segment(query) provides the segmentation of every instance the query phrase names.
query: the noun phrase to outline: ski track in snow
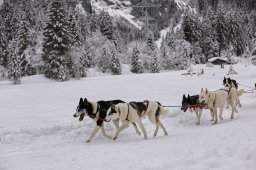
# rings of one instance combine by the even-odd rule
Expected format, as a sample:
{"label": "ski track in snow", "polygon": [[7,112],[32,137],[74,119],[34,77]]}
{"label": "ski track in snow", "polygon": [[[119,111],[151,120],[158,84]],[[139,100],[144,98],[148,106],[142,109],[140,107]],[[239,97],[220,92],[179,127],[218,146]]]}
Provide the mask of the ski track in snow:
{"label": "ski track in snow", "polygon": [[[47,170],[66,169],[105,169],[110,170],[117,169],[128,170],[155,169],[159,170],[163,169],[189,169],[196,170],[215,169],[228,170],[232,169],[247,170],[256,170],[256,119],[255,108],[256,94],[245,94],[240,98],[243,107],[238,109],[234,120],[230,120],[230,110],[225,109],[223,115],[225,120],[213,126],[209,123],[210,115],[208,110],[203,111],[201,125],[196,126],[194,113],[180,111],[180,108],[169,108],[169,114],[160,118],[170,135],[164,137],[161,128],[157,137],[153,138],[154,126],[146,118],[142,120],[149,137],[146,141],[142,136],[138,136],[132,126],[122,132],[116,142],[105,138],[100,132],[90,143],[84,143],[95,125],[93,121],[88,118],[81,122],[72,117],[80,97],[86,97],[90,100],[113,99],[121,99],[127,101],[135,100],[140,101],[146,99],[159,101],[164,105],[180,105],[183,94],[196,94],[200,92],[201,87],[207,87],[211,90],[221,89],[223,78],[229,68],[221,69],[217,65],[212,68],[208,68],[203,65],[199,65],[194,68],[195,72],[203,67],[205,74],[201,76],[181,76],[182,71],[163,72],[159,74],[126,75],[116,76],[89,77],[78,81],[74,80],[61,83],[46,79],[40,75],[23,78],[21,86],[10,85],[9,81],[0,81],[0,117],[0,169],[30,170],[39,169]],[[233,67],[239,74],[232,77],[242,84],[253,86],[256,81],[256,66],[245,67],[241,63]],[[106,132],[114,135],[115,129],[112,123],[106,123]]]}

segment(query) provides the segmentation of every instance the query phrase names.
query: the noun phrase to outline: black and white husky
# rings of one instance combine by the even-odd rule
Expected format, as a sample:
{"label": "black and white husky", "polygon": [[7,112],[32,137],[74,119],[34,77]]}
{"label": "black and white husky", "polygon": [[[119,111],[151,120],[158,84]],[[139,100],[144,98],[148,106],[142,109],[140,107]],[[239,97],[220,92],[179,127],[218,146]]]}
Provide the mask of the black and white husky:
{"label": "black and white husky", "polygon": [[[185,93],[183,96],[181,110],[184,110],[182,111],[186,112],[188,108],[191,112],[195,112],[197,119],[196,125],[200,125],[200,120],[203,109],[207,109],[209,108],[205,105],[203,105],[198,102],[199,98],[199,95],[195,95],[191,96],[189,94],[187,98],[185,95]],[[213,114],[211,111],[211,117],[212,117],[211,121],[213,121]]]}
{"label": "black and white husky", "polygon": [[128,128],[129,124],[132,123],[137,123],[142,131],[144,136],[144,139],[148,139],[147,134],[144,125],[143,125],[138,113],[136,109],[135,109],[128,103],[118,103],[120,104],[113,105],[108,109],[107,114],[105,120],[107,121],[116,120],[120,119],[122,121],[122,125],[117,129],[115,134],[113,138],[113,140],[116,140],[120,132],[127,128]]}
{"label": "black and white husky", "polygon": [[236,80],[232,79],[229,77],[228,78],[224,77],[223,81],[223,85],[226,87],[231,87],[236,89],[237,94],[237,98],[235,99],[235,103],[236,107],[238,105],[240,107],[242,106],[239,98],[244,92],[244,89],[242,89],[238,90],[238,82],[237,84]]}
{"label": "black and white husky", "polygon": [[169,135],[168,134],[165,128],[161,122],[159,118],[160,118],[160,115],[165,115],[167,114],[167,110],[164,109],[162,105],[158,102],[145,100],[144,102],[130,102],[129,104],[136,109],[140,117],[147,116],[151,123],[155,125],[156,125],[156,127],[155,131],[153,135],[154,137],[157,136],[158,130],[160,126],[164,132],[165,135]]}
{"label": "black and white husky", "polygon": [[[94,120],[96,122],[96,126],[94,130],[91,133],[89,137],[86,141],[86,142],[90,142],[92,139],[100,129],[101,129],[104,136],[110,139],[113,138],[105,133],[104,125],[103,125],[106,115],[106,113],[108,109],[111,105],[120,103],[124,103],[125,102],[121,100],[103,101],[94,102],[92,101],[88,101],[85,97],[84,101],[81,97],[80,100],[76,110],[76,113],[72,116],[77,117],[79,117],[79,121],[81,121],[83,120],[85,116],[87,116]],[[118,128],[119,120],[115,120],[117,121],[113,121],[113,122],[117,129]]]}

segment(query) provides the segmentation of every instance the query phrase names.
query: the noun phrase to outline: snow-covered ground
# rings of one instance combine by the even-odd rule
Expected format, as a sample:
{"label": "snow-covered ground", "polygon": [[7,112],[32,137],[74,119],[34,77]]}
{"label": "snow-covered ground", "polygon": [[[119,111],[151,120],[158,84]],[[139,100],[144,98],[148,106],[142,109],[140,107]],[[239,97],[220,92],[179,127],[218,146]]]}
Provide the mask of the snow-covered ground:
{"label": "snow-covered ground", "polygon": [[[231,110],[224,110],[224,121],[214,125],[210,124],[209,110],[204,110],[200,126],[195,126],[195,114],[188,112],[181,112],[179,108],[170,108],[167,116],[161,119],[170,135],[164,136],[160,128],[159,135],[153,138],[154,126],[146,119],[142,119],[150,139],[145,140],[136,134],[134,129],[130,127],[121,133],[117,141],[108,140],[100,133],[89,143],[84,142],[95,125],[91,120],[87,118],[81,122],[72,117],[80,97],[86,97],[90,100],[98,100],[121,99],[127,101],[156,100],[165,105],[181,105],[182,94],[197,94],[203,86],[211,90],[222,88],[222,81],[228,69],[227,65],[223,70],[218,66],[209,68],[204,65],[199,65],[194,68],[195,72],[203,68],[206,74],[199,76],[185,76],[181,75],[184,71],[163,72],[158,74],[143,74],[139,75],[131,74],[119,76],[112,76],[106,75],[99,77],[90,77],[79,80],[72,80],[61,83],[46,79],[40,75],[23,78],[21,85],[16,86],[7,81],[0,81],[0,169],[31,170],[39,169],[46,170],[56,169],[67,170],[102,169],[111,170],[116,169],[129,170],[154,169],[161,170],[172,169],[197,170],[214,169],[229,170],[233,169],[246,170],[256,170],[256,94],[248,93],[243,95],[240,99],[243,105],[235,115],[234,121],[229,119]],[[234,69],[240,74],[231,77],[243,85],[253,86],[256,82],[256,66],[234,65]],[[115,130],[112,123],[106,123],[107,134],[114,134]]]}

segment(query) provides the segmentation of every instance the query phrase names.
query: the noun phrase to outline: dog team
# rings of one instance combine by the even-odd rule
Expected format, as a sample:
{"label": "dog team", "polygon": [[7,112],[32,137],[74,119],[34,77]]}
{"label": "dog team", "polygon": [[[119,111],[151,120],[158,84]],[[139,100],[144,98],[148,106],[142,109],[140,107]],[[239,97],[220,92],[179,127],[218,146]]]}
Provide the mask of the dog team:
{"label": "dog team", "polygon": [[[94,101],[88,101],[86,98],[84,99],[81,98],[77,107],[74,117],[79,117],[79,121],[83,120],[86,115],[96,122],[96,126],[86,141],[87,143],[91,141],[98,131],[101,130],[104,136],[110,139],[116,140],[120,132],[127,128],[129,125],[131,123],[135,129],[137,134],[142,135],[137,126],[138,125],[142,132],[145,140],[148,139],[147,134],[144,126],[140,118],[147,116],[150,122],[156,126],[155,133],[154,131],[154,136],[157,136],[158,131],[160,126],[161,127],[165,135],[169,135],[160,120],[160,115],[164,115],[168,113],[159,102],[149,101],[146,100],[142,102],[132,102],[126,103],[120,100],[104,101],[92,102]],[[112,121],[116,128],[116,132],[114,137],[107,135],[104,128],[104,123],[108,122]],[[122,124],[119,128],[119,122],[122,121]]]}
{"label": "dog team", "polygon": [[[149,121],[156,126],[153,136],[156,137],[160,126],[166,136],[168,134],[163,124],[161,123],[160,118],[161,115],[166,115],[168,111],[158,102],[146,100],[142,102],[134,102],[134,101],[127,103],[121,100],[116,100],[104,101],[102,100],[97,102],[89,101],[86,98],[82,99],[81,97],[74,116],[75,117],[79,117],[79,121],[83,120],[86,115],[96,122],[96,125],[89,137],[86,141],[87,143],[91,141],[97,133],[97,132],[101,130],[104,136],[110,139],[116,140],[120,132],[129,127],[131,123],[137,134],[141,135],[140,129],[142,132],[145,140],[148,138],[147,133],[143,124],[141,120],[142,117],[148,117]],[[244,93],[244,89],[238,90],[238,85],[236,81],[229,78],[224,78],[223,82],[224,88],[214,91],[209,91],[206,89],[201,89],[200,94],[186,97],[187,96],[183,95],[181,110],[185,112],[189,109],[190,111],[195,112],[197,119],[196,125],[200,125],[200,120],[203,109],[209,109],[211,114],[211,118],[212,124],[217,124],[218,118],[217,109],[219,109],[219,119],[223,121],[222,113],[226,103],[227,103],[227,107],[231,106],[231,119],[235,118],[234,117],[234,113],[237,112],[236,108],[237,104],[240,108],[242,106],[240,102],[239,97]],[[107,135],[104,128],[104,123],[108,123],[108,122],[112,121],[116,129],[114,136]],[[119,126],[119,122],[122,122],[121,126]],[[137,125],[139,126],[140,130],[138,129]]]}
{"label": "dog team", "polygon": [[200,120],[203,109],[209,109],[211,114],[211,120],[212,124],[217,124],[218,120],[217,108],[218,110],[219,108],[219,120],[223,120],[222,114],[226,103],[227,103],[227,107],[231,106],[231,117],[229,118],[233,119],[234,117],[234,113],[237,112],[236,106],[242,107],[239,97],[244,94],[244,89],[242,89],[238,90],[238,85],[236,81],[230,78],[228,78],[224,77],[223,82],[224,88],[214,91],[210,91],[207,89],[201,89],[201,91],[199,95],[195,95],[186,97],[187,96],[183,95],[181,111],[182,109],[185,113],[188,108],[191,112],[195,112],[197,119],[196,125],[200,125]]}

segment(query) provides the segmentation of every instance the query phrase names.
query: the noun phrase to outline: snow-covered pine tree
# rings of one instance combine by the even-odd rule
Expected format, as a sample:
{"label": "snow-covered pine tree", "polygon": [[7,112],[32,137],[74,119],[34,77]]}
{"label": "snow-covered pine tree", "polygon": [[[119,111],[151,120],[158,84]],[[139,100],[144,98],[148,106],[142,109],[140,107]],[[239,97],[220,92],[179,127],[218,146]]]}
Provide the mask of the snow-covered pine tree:
{"label": "snow-covered pine tree", "polygon": [[218,56],[221,57],[221,52],[226,49],[228,48],[228,37],[229,31],[227,25],[228,25],[226,16],[225,15],[224,11],[220,10],[217,12],[217,16],[215,26],[216,36],[217,34],[217,40],[219,44],[219,51]]}
{"label": "snow-covered pine tree", "polygon": [[191,63],[195,64],[199,64],[203,59],[202,52],[202,48],[200,46],[199,42],[196,42],[196,43],[192,45],[192,56],[193,56],[191,60]]}
{"label": "snow-covered pine tree", "polygon": [[21,83],[21,60],[18,54],[18,51],[17,42],[14,40],[10,42],[8,46],[8,52],[9,54],[8,59],[9,57],[8,64],[8,78],[16,85]]}
{"label": "snow-covered pine tree", "polygon": [[99,18],[98,23],[101,33],[109,39],[112,40],[113,38],[113,25],[112,20],[110,16],[107,12],[103,11],[99,14]]}
{"label": "snow-covered pine tree", "polygon": [[112,48],[110,54],[111,60],[110,58],[111,62],[111,66],[110,67],[112,68],[110,68],[113,75],[120,75],[122,73],[121,64],[119,58],[117,57],[115,49]]}
{"label": "snow-covered pine tree", "polygon": [[17,54],[21,60],[21,75],[24,76],[26,75],[27,68],[28,66],[28,62],[26,56],[25,51],[28,47],[29,42],[28,31],[29,27],[27,22],[23,19],[19,21],[19,29],[17,33],[17,41],[18,49]]}
{"label": "snow-covered pine tree", "polygon": [[44,37],[43,52],[42,58],[45,64],[44,67],[44,72],[46,77],[56,79],[60,81],[68,80],[70,72],[70,64],[71,60],[69,50],[70,52],[70,40],[68,32],[68,19],[66,11],[67,11],[67,7],[65,1],[66,0],[54,0],[51,4],[49,8],[48,20],[44,29],[44,34],[43,32]]}
{"label": "snow-covered pine tree", "polygon": [[156,46],[154,42],[154,38],[152,33],[150,31],[147,36],[147,42],[146,40],[147,48],[147,49],[149,53],[154,55],[155,49],[156,51]]}
{"label": "snow-covered pine tree", "polygon": [[142,62],[140,58],[140,53],[136,45],[133,49],[132,55],[131,58],[131,72],[141,74],[139,73],[143,73],[143,67]]}
{"label": "snow-covered pine tree", "polygon": [[100,57],[98,62],[98,66],[100,70],[104,73],[106,72],[109,67],[109,62],[107,50],[105,47],[103,47],[101,56]]}
{"label": "snow-covered pine tree", "polygon": [[92,13],[90,17],[89,26],[90,32],[96,32],[98,28],[98,19],[96,14],[94,13]]}
{"label": "snow-covered pine tree", "polygon": [[151,69],[152,73],[159,73],[160,71],[160,64],[159,59],[156,53],[157,52],[155,52],[152,58]]}
{"label": "snow-covered pine tree", "polygon": [[143,50],[144,61],[143,66],[146,69],[152,70],[152,61],[157,49],[154,39],[153,35],[151,31],[149,31],[146,38],[145,46]]}
{"label": "snow-covered pine tree", "polygon": [[11,42],[15,36],[16,34],[16,27],[17,19],[15,15],[14,5],[13,4],[8,2],[9,1],[4,1],[2,5],[0,7],[0,30],[0,47],[1,45],[0,54],[0,64],[5,68],[7,68],[8,63],[8,59],[7,56],[9,55],[8,52],[8,47]]}
{"label": "snow-covered pine tree", "polygon": [[169,55],[169,46],[167,44],[167,39],[162,38],[162,41],[160,49],[160,62],[162,66],[163,69],[168,69],[168,65],[169,65],[168,61]]}
{"label": "snow-covered pine tree", "polygon": [[71,54],[72,56],[72,71],[71,73],[72,77],[79,79],[83,77],[86,77],[87,67],[89,60],[88,62],[85,53],[86,55],[86,53],[84,48],[81,49],[81,46],[76,43],[77,46],[72,46]]}

